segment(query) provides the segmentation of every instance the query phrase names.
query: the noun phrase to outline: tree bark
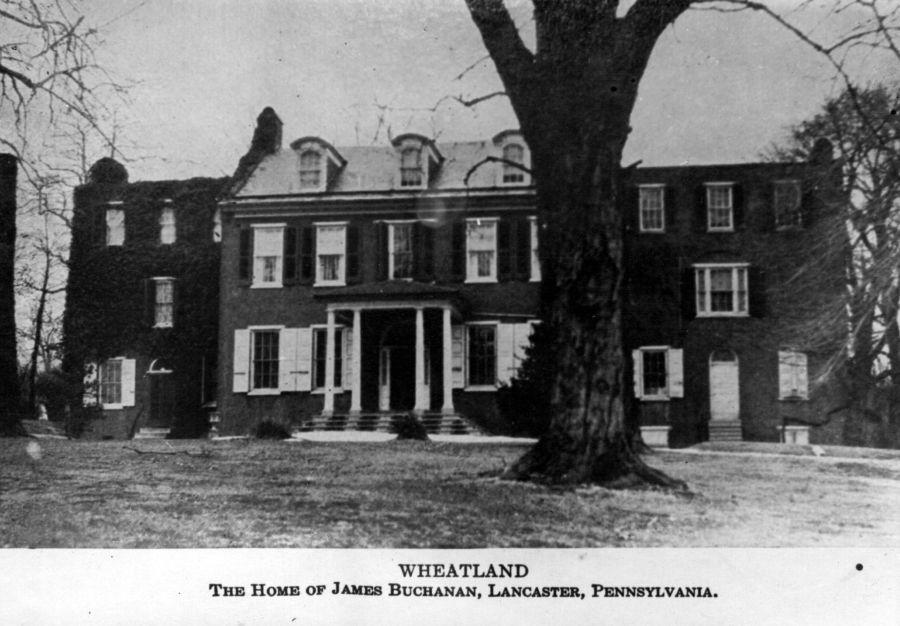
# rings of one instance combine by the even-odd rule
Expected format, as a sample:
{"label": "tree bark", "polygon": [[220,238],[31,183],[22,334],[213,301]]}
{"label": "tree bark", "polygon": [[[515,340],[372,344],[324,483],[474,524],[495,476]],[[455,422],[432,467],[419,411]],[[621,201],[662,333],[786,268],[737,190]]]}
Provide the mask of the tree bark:
{"label": "tree bark", "polygon": [[24,434],[20,421],[20,390],[18,374],[15,319],[14,268],[16,229],[16,184],[18,165],[17,158],[10,154],[0,154],[0,436],[11,436]]}

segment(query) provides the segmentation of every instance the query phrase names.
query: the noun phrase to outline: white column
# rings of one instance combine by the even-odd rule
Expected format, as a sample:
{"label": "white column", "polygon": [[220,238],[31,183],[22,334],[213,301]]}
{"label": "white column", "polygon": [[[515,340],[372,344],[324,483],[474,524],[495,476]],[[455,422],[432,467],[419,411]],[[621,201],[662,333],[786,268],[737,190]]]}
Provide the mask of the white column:
{"label": "white column", "polygon": [[427,389],[425,385],[425,365],[424,360],[425,356],[424,343],[424,310],[420,307],[416,307],[415,338],[415,401],[414,412],[418,414],[424,413],[428,407]]}
{"label": "white column", "polygon": [[332,415],[334,410],[334,387],[335,347],[335,314],[333,310],[328,310],[327,315],[325,373],[325,391],[324,398],[323,415]]}
{"label": "white column", "polygon": [[358,414],[361,412],[361,336],[362,332],[361,319],[361,310],[357,308],[353,310],[353,319],[351,367],[351,399],[350,414]]}
{"label": "white column", "polygon": [[451,320],[451,311],[449,307],[445,307],[443,311],[442,342],[442,368],[443,396],[442,413],[446,415],[455,413],[453,402],[452,389],[452,343]]}

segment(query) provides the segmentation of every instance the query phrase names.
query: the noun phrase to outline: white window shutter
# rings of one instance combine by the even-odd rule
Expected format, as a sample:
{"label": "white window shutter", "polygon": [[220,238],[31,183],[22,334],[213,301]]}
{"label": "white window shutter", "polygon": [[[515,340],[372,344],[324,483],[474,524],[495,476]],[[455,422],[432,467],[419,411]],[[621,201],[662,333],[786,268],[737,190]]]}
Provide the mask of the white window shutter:
{"label": "white window shutter", "polygon": [[464,337],[465,327],[460,325],[454,325],[451,330],[452,340],[451,339],[452,375],[452,388],[464,388]]}
{"label": "white window shutter", "polygon": [[515,325],[514,338],[514,369],[513,376],[518,376],[520,367],[527,357],[526,349],[531,345],[531,335],[533,331],[533,326],[531,322]]}
{"label": "white window shutter", "polygon": [[298,391],[299,382],[298,379],[299,374],[297,366],[297,356],[299,328],[285,328],[280,330],[279,335],[279,390],[282,392],[291,392]]}
{"label": "white window shutter", "polygon": [[643,389],[642,370],[643,364],[640,350],[632,350],[633,372],[633,380],[634,394],[635,398],[639,399],[643,397]]}
{"label": "white window shutter", "polygon": [[353,330],[351,327],[344,327],[342,331],[343,337],[343,344],[342,373],[342,387],[348,391],[351,387],[352,370]]}
{"label": "white window shutter", "polygon": [[795,372],[797,389],[797,392],[800,397],[805,400],[809,398],[808,381],[808,364],[807,355],[804,353],[797,353],[797,364]]}
{"label": "white window shutter", "polygon": [[508,384],[510,380],[515,374],[515,361],[514,357],[515,343],[515,325],[501,323],[497,325],[497,382]]}
{"label": "white window shutter", "polygon": [[668,370],[667,370],[669,398],[684,398],[684,392],[683,355],[683,349],[671,348],[668,351]]}
{"label": "white window shutter", "polygon": [[84,366],[83,389],[82,406],[96,406],[99,400],[98,395],[98,364],[95,362],[86,362]]}
{"label": "white window shutter", "polygon": [[121,398],[123,407],[135,407],[136,368],[136,363],[134,359],[122,359],[121,364]]}
{"label": "white window shutter", "polygon": [[298,382],[297,391],[311,391],[312,329],[307,327],[298,329],[298,338],[296,358],[296,368],[298,376]]}
{"label": "white window shutter", "polygon": [[808,399],[808,384],[807,355],[803,353],[790,351],[778,351],[779,375],[779,398],[784,399],[794,397],[798,397],[802,399]]}
{"label": "white window shutter", "polygon": [[249,389],[250,333],[249,329],[236,329],[234,333],[233,370],[233,393],[246,393]]}

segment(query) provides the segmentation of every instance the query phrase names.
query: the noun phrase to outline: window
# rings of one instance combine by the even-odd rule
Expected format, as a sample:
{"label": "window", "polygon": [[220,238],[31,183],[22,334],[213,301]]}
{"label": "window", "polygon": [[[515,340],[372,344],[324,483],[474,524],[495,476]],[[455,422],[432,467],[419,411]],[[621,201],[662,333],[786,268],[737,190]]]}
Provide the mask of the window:
{"label": "window", "polygon": [[122,392],[122,387],[123,359],[111,359],[106,361],[100,366],[99,385],[100,403],[105,406],[110,405],[121,406],[123,397]]}
{"label": "window", "polygon": [[421,187],[423,184],[423,172],[421,154],[421,149],[413,147],[408,147],[401,152],[401,187]]}
{"label": "window", "polygon": [[734,229],[733,220],[733,185],[729,183],[711,183],[706,185],[707,225],[709,231],[731,231]]}
{"label": "window", "polygon": [[541,281],[541,273],[538,247],[539,243],[539,227],[536,217],[529,218],[530,228],[531,249],[530,262],[530,281]]}
{"label": "window", "polygon": [[739,265],[715,265],[695,266],[695,278],[698,316],[746,316],[748,312],[748,301],[747,280],[748,268],[746,264]]}
{"label": "window", "polygon": [[157,278],[153,280],[155,293],[154,304],[154,327],[159,328],[172,328],[174,321],[174,279],[168,278]]}
{"label": "window", "polygon": [[467,223],[467,237],[466,241],[467,259],[467,282],[493,282],[497,281],[496,252],[496,233],[497,223],[495,219],[469,219]]}
{"label": "window", "polygon": [[278,389],[279,385],[279,330],[254,330],[252,334],[252,346],[251,373],[252,389]]}
{"label": "window", "polygon": [[253,226],[253,287],[281,287],[283,252],[283,226]]}
{"label": "window", "polygon": [[345,263],[346,225],[318,224],[316,228],[316,254],[317,258],[316,271],[316,285],[323,286],[345,285]]}
{"label": "window", "polygon": [[808,399],[808,384],[807,355],[801,352],[791,351],[778,351],[779,373],[779,399]]}
{"label": "window", "polygon": [[648,346],[632,351],[634,370],[634,389],[635,397],[641,400],[648,401],[668,400],[672,398],[684,398],[683,363],[683,350],[664,346]]}
{"label": "window", "polygon": [[495,386],[497,381],[496,356],[496,325],[468,325],[468,386]]}
{"label": "window", "polygon": [[300,156],[300,185],[301,189],[320,189],[322,185],[322,156],[317,150],[305,150]]}
{"label": "window", "polygon": [[106,246],[121,246],[124,244],[125,232],[125,214],[123,209],[106,209]]}
{"label": "window", "polygon": [[518,144],[509,144],[503,148],[502,157],[504,161],[503,166],[502,180],[503,184],[521,184],[525,182],[525,172],[521,169],[509,163],[517,163],[524,166],[524,148]]}
{"label": "window", "polygon": [[[327,345],[327,328],[313,328],[313,344],[312,367],[313,389],[325,389]],[[334,336],[334,387],[339,390],[342,386],[343,356],[344,337],[342,328],[336,326]]]}
{"label": "window", "polygon": [[801,190],[799,181],[793,180],[787,181],[776,181],[774,185],[774,195],[773,199],[776,225],[779,228],[788,228],[802,225],[801,216]]}
{"label": "window", "polygon": [[214,213],[213,217],[213,221],[212,238],[213,242],[217,243],[221,242],[222,236],[222,226],[221,211],[217,208]]}
{"label": "window", "polygon": [[414,223],[396,223],[389,225],[389,275],[392,279],[407,279],[413,277],[413,261],[414,257],[413,240]]}
{"label": "window", "polygon": [[664,205],[665,187],[662,185],[643,185],[639,187],[639,226],[640,232],[663,232],[665,229]]}
{"label": "window", "polygon": [[159,215],[160,239],[160,243],[166,245],[173,244],[176,239],[176,227],[175,212],[172,207],[162,208]]}

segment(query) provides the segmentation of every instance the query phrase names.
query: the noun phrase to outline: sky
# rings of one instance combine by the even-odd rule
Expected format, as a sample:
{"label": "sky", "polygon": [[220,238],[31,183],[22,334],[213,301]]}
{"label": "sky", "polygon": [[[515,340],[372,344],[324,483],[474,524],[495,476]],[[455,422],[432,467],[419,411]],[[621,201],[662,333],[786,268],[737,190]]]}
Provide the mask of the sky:
{"label": "sky", "polygon": [[[132,180],[230,175],[249,144],[257,114],[266,106],[272,106],[284,122],[284,144],[304,135],[317,135],[338,146],[387,142],[387,136],[413,130],[443,141],[485,139],[517,124],[506,99],[493,99],[471,110],[442,98],[455,95],[476,96],[500,89],[500,84],[462,0],[145,0],[85,0],[86,13],[102,26],[104,43],[98,50],[98,61],[119,78],[134,82],[129,103],[119,106],[119,116]],[[840,89],[827,62],[768,17],[748,12],[727,15],[692,9],[667,30],[658,43],[641,85],[625,159],[651,165],[751,161]],[[797,14],[797,0],[769,0],[813,35],[829,39],[853,24],[854,16],[845,14],[836,19],[815,8],[830,2],[821,0]],[[529,42],[533,37],[529,2],[510,2],[511,10]],[[859,57],[853,67],[866,80],[876,80],[887,68],[876,59]]]}

